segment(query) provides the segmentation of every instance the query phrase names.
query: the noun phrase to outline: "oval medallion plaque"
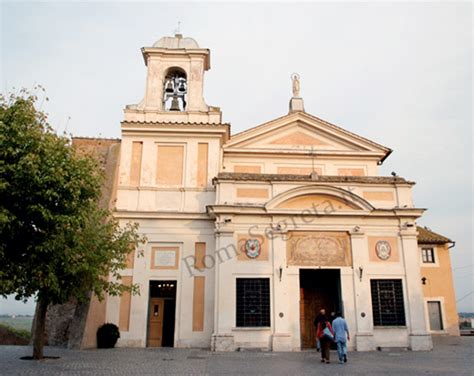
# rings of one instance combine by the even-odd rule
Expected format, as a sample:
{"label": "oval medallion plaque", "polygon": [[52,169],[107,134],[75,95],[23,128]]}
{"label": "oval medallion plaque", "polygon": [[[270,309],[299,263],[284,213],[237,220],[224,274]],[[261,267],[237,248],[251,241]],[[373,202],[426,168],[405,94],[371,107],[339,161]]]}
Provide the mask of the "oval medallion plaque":
{"label": "oval medallion plaque", "polygon": [[391,247],[388,241],[380,240],[376,242],[375,248],[377,256],[377,257],[384,261],[390,258],[391,254]]}
{"label": "oval medallion plaque", "polygon": [[247,257],[252,258],[252,259],[256,258],[260,255],[261,251],[261,245],[258,239],[247,239],[245,245],[245,250]]}

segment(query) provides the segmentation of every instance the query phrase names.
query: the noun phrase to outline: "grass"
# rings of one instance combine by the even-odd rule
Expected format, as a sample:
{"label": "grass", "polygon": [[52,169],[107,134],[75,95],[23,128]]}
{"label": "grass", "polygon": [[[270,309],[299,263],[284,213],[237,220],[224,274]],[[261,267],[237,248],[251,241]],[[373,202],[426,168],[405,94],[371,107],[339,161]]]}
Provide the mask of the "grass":
{"label": "grass", "polygon": [[30,333],[31,329],[31,325],[33,321],[33,317],[0,317],[0,325],[5,326],[14,330],[17,330],[26,332]]}
{"label": "grass", "polygon": [[27,330],[13,328],[7,325],[1,324],[0,323],[0,327],[5,329],[18,336],[27,340],[29,340],[31,337],[31,332]]}

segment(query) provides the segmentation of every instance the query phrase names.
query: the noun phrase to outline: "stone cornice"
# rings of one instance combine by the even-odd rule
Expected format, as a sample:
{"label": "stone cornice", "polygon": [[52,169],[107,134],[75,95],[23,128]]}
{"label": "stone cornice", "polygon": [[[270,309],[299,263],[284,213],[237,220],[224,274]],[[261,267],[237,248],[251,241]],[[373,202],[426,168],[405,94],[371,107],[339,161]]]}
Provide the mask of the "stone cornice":
{"label": "stone cornice", "polygon": [[213,180],[213,184],[226,181],[235,182],[241,181],[250,182],[250,181],[275,183],[276,182],[300,182],[323,183],[351,183],[374,184],[405,185],[414,185],[415,183],[411,181],[408,181],[401,177],[369,176],[347,176],[325,175],[318,175],[314,176],[308,175],[280,174],[265,174],[241,173],[221,172]]}
{"label": "stone cornice", "polygon": [[212,221],[214,220],[207,213],[191,212],[165,211],[137,211],[115,210],[113,212],[113,216],[118,219],[128,219],[132,220],[145,219],[174,219],[178,220],[183,219],[206,220]]}
{"label": "stone cornice", "polygon": [[[261,156],[267,155],[273,157],[278,156],[297,155],[299,156],[304,155],[313,156],[315,153],[310,150],[290,149],[281,149],[277,151],[275,149],[257,148],[234,148],[232,149],[224,149],[224,154],[228,156],[239,155],[243,154],[256,156],[263,155]],[[347,151],[325,150],[318,150],[316,154],[318,158],[319,157],[347,158],[348,157],[362,159],[373,159],[377,161],[386,154],[384,153],[365,151]]]}
{"label": "stone cornice", "polygon": [[264,215],[300,217],[347,217],[370,218],[398,218],[415,219],[420,217],[426,209],[416,208],[392,209],[375,209],[369,212],[361,210],[327,212],[320,212],[316,214],[307,213],[302,211],[283,209],[275,209],[267,210],[264,205],[250,205],[229,204],[225,205],[207,205],[207,213],[212,217],[225,214],[246,215]]}
{"label": "stone cornice", "polygon": [[204,70],[210,70],[210,50],[206,48],[197,48],[187,49],[185,48],[173,49],[153,47],[142,47],[141,50],[145,64],[148,65],[148,59],[155,56],[165,56],[169,57],[172,56],[178,57],[187,56],[191,56],[202,57],[205,62]]}

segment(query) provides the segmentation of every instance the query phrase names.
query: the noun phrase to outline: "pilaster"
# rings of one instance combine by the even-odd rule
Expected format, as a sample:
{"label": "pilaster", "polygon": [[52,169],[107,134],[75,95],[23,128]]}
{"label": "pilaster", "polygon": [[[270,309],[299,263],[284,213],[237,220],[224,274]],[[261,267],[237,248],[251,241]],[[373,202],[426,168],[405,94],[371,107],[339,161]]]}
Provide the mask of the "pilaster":
{"label": "pilaster", "polygon": [[355,229],[350,233],[353,262],[354,307],[355,319],[354,321],[356,325],[355,332],[355,347],[357,351],[370,351],[375,350],[375,343],[373,335],[373,327],[370,291],[369,281],[364,273],[364,267],[369,262],[368,257],[367,240],[364,232],[359,229]]}
{"label": "pilaster", "polygon": [[234,351],[236,348],[232,331],[234,314],[233,310],[234,306],[235,292],[232,271],[232,265],[235,261],[237,253],[237,249],[234,238],[234,230],[227,227],[216,230],[215,276],[215,300],[214,323],[214,331],[211,342],[211,351]]}
{"label": "pilaster", "polygon": [[292,351],[292,340],[290,324],[290,313],[289,286],[290,280],[286,272],[287,268],[285,235],[282,233],[273,233],[274,237],[272,241],[272,255],[273,277],[273,324],[272,347],[273,351]]}
{"label": "pilaster", "polygon": [[406,301],[407,305],[406,310],[408,314],[409,338],[409,346],[412,351],[427,351],[432,349],[432,339],[427,330],[425,319],[424,304],[424,297],[421,284],[421,275],[418,251],[417,235],[415,227],[414,229],[407,228],[400,231],[404,264],[406,276],[406,289],[407,297]]}

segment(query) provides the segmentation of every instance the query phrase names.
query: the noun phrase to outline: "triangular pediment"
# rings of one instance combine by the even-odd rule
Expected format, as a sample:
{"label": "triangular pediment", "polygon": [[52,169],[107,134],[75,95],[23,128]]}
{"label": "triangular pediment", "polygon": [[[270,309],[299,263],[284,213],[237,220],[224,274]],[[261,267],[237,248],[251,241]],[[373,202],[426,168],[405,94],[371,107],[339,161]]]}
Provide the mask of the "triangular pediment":
{"label": "triangular pediment", "polygon": [[390,149],[308,114],[303,112],[295,112],[232,136],[224,146],[225,151],[241,151],[274,153],[309,152],[339,153],[348,154],[354,153],[378,155],[382,158],[389,153]]}
{"label": "triangular pediment", "polygon": [[305,146],[309,145],[314,146],[318,145],[319,146],[324,146],[328,144],[322,140],[304,132],[298,129],[292,130],[288,134],[278,138],[270,142],[270,144],[278,145],[299,146]]}

